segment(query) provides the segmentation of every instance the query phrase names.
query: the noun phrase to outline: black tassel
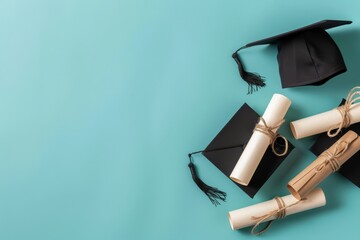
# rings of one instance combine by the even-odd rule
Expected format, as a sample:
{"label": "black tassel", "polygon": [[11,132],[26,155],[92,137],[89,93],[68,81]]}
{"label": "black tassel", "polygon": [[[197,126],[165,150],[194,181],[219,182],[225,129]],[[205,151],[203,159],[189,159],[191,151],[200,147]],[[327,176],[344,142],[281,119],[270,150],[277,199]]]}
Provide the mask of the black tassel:
{"label": "black tassel", "polygon": [[248,83],[248,94],[252,94],[253,92],[258,90],[258,89],[263,87],[266,85],[262,76],[256,73],[248,72],[245,70],[243,65],[240,60],[238,53],[238,51],[239,51],[245,48],[246,47],[241,47],[243,48],[238,49],[232,56],[236,62],[238,66],[239,72],[242,79]]}
{"label": "black tassel", "polygon": [[220,203],[217,199],[224,201],[225,203],[227,194],[224,192],[214,187],[208,185],[201,180],[198,176],[195,165],[194,164],[192,159],[192,155],[195,154],[207,152],[213,152],[221,150],[232,149],[242,147],[243,149],[245,148],[245,144],[240,144],[238,145],[230,146],[207,150],[203,150],[194,152],[188,154],[189,160],[190,161],[188,165],[190,169],[193,180],[202,191],[207,195],[210,200],[215,206],[220,205]]}
{"label": "black tassel", "polygon": [[198,176],[195,166],[192,161],[192,154],[198,153],[201,152],[202,151],[196,152],[188,154],[188,155],[190,162],[188,165],[188,166],[190,169],[193,180],[197,185],[208,197],[214,206],[220,205],[220,203],[218,200],[226,201],[226,196],[228,195],[224,192],[214,187],[208,185],[201,180]]}

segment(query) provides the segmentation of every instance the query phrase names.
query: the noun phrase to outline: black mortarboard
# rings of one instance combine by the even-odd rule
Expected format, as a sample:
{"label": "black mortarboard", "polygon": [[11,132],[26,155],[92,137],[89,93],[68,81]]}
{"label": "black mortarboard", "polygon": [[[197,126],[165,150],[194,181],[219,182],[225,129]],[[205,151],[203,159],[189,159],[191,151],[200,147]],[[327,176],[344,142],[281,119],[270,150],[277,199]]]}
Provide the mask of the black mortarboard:
{"label": "black mortarboard", "polygon": [[[360,136],[360,123],[350,125],[347,129],[343,129],[337,136],[330,138],[326,132],[319,135],[316,141],[310,149],[316,156],[319,156],[320,154],[331,146],[349,130],[353,130],[355,132]],[[343,164],[339,170],[339,173],[350,180],[352,182],[360,188],[360,161],[358,160],[360,157],[360,152],[358,152],[350,158],[345,164]],[[340,105],[344,105],[346,99],[343,99]]]}
{"label": "black mortarboard", "polygon": [[238,53],[240,50],[254,46],[268,44],[277,44],[278,48],[278,61],[282,87],[286,88],[307,85],[321,85],[333,77],[346,71],[347,70],[339,48],[331,37],[325,30],[346,24],[353,23],[350,21],[328,20],[325,20],[291,31],[250,43],[238,49],[232,56],[238,64],[239,71],[241,76],[249,85],[248,91],[251,93],[257,89],[265,86],[264,80],[259,74],[248,72],[245,70]]}
{"label": "black mortarboard", "polygon": [[[216,198],[223,200],[225,200],[226,194],[218,189],[208,186],[198,178],[192,159],[192,154],[201,153],[230,179],[229,177],[232,171],[240,157],[253,132],[255,126],[259,120],[259,115],[250,107],[245,103],[236,113],[205,149],[205,150],[196,152],[189,154],[190,162],[189,166],[192,173],[192,176],[197,185],[204,191],[215,205],[219,204]],[[273,152],[270,145],[247,187],[233,182],[252,198],[264,184],[292,150],[295,147],[289,142],[287,155],[281,156],[276,156]],[[277,151],[282,152],[281,148],[284,148],[284,142],[279,137],[279,141],[274,145]]]}

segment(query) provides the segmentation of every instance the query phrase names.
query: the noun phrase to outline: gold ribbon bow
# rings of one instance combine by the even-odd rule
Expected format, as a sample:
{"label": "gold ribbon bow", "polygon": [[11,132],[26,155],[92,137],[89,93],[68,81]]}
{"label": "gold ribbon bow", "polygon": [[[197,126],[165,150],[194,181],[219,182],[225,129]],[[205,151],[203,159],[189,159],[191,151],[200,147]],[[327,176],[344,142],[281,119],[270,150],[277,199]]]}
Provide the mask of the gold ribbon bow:
{"label": "gold ribbon bow", "polygon": [[[285,156],[288,151],[288,142],[286,138],[275,132],[272,130],[279,128],[285,121],[283,118],[279,123],[272,127],[268,126],[265,120],[261,117],[259,117],[259,121],[256,125],[254,129],[254,131],[257,131],[263,133],[269,137],[270,138],[270,142],[272,149],[273,153],[277,156]],[[285,144],[285,148],[283,152],[282,153],[278,153],[275,148],[275,143],[278,138],[282,138],[284,140]],[[262,122],[262,124],[259,123]]]}
{"label": "gold ribbon bow", "polygon": [[[280,197],[276,197],[273,199],[275,199],[278,205],[278,209],[275,210],[268,213],[268,214],[258,217],[252,217],[252,219],[257,220],[258,220],[251,230],[251,234],[255,235],[259,235],[267,231],[275,220],[283,218],[286,216],[286,209],[296,205],[300,203],[302,200],[297,201],[294,203],[287,206],[285,204],[284,200]],[[260,230],[261,231],[256,231],[256,230],[261,223],[270,218],[272,217],[275,216],[275,219],[268,222],[265,227]]]}
{"label": "gold ribbon bow", "polygon": [[348,94],[345,104],[336,108],[339,112],[342,118],[341,122],[328,130],[327,134],[329,137],[333,137],[338,135],[343,128],[346,128],[350,126],[351,122],[350,116],[349,115],[349,111],[352,105],[353,104],[360,100],[360,86],[358,86],[351,89]]}

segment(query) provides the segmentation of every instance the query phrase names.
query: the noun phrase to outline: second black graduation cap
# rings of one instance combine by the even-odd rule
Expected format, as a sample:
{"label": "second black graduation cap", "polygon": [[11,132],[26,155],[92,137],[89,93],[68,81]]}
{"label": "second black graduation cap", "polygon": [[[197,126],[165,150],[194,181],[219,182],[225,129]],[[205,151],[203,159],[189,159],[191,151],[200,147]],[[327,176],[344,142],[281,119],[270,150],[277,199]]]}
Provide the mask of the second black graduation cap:
{"label": "second black graduation cap", "polygon": [[[250,107],[245,103],[236,113],[211,142],[204,151],[195,152],[196,154],[200,152],[224,174],[232,181],[229,177],[241,155],[253,132],[255,126],[259,120],[259,115]],[[269,146],[263,157],[248,186],[245,186],[235,183],[239,187],[252,198],[259,190],[279,166],[285,159],[294,147],[289,141],[288,151],[286,155],[282,156],[276,156],[273,152],[271,146]],[[280,139],[275,145],[276,150],[281,151],[284,146]],[[195,181],[201,189],[205,185],[201,180],[201,187],[198,183],[199,179],[195,177]],[[219,203],[208,195],[211,201],[216,205]],[[215,188],[209,187],[223,194],[224,193]]]}
{"label": "second black graduation cap", "polygon": [[[360,123],[350,125],[348,129],[344,129],[336,136],[331,138],[325,133],[320,134],[315,142],[311,148],[310,147],[311,152],[318,156],[324,151],[330,147],[349,130],[353,130],[355,132],[360,136]],[[354,155],[344,164],[343,164],[339,170],[339,173],[348,179],[357,186],[360,187],[360,160],[359,162],[360,155],[360,151]],[[345,103],[345,99],[343,99],[340,105],[342,105]]]}
{"label": "second black graduation cap", "polygon": [[248,92],[251,93],[259,88],[264,87],[265,83],[263,79],[259,74],[246,71],[240,58],[239,53],[240,50],[254,46],[268,44],[277,44],[278,48],[278,61],[282,87],[286,88],[307,85],[321,85],[333,77],[346,71],[346,67],[341,53],[338,47],[332,38],[325,30],[343,25],[352,23],[351,21],[329,20],[324,20],[319,22],[294,30],[247,44],[236,51],[232,56],[236,61],[241,76],[248,84]]}

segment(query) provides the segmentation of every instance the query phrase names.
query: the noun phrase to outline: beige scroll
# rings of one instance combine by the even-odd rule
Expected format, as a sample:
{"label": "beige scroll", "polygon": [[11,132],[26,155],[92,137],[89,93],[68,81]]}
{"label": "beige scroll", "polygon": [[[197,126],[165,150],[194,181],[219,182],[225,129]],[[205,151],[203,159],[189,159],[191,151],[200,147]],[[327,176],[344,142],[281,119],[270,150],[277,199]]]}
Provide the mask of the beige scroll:
{"label": "beige scroll", "polygon": [[[247,186],[249,183],[263,156],[269,146],[276,139],[273,139],[277,137],[276,133],[281,124],[284,122],[284,117],[290,106],[291,102],[288,98],[282,95],[278,94],[274,94],[258,124],[257,125],[251,137],[237,163],[230,176],[232,180],[242,185]],[[274,154],[280,155],[284,155],[276,153]]]}
{"label": "beige scroll", "polygon": [[[258,235],[266,231],[269,226],[270,221],[290,215],[312,209],[324,206],[326,204],[326,200],[323,190],[318,188],[312,191],[306,198],[302,200],[298,200],[291,195],[289,195],[279,198],[274,198],[274,199],[257,204],[233,211],[229,212],[228,217],[229,217],[230,225],[233,230],[239,229],[251,226],[255,226],[252,230],[252,234]],[[255,228],[265,222],[269,222],[265,229],[255,232]]]}
{"label": "beige scroll", "polygon": [[350,130],[344,135],[328,149],[322,153],[319,157],[301,172],[288,183],[288,188],[294,197],[299,200],[304,198],[320,183],[328,176],[332,173],[336,171],[350,158],[357,152],[360,150],[360,137],[354,132]]}
{"label": "beige scroll", "polygon": [[356,103],[360,100],[360,87],[354,87],[349,93],[347,97],[346,102],[344,105],[329,111],[325,112],[305,118],[294,121],[290,123],[290,127],[295,139],[299,139],[311,136],[325,132],[328,132],[329,137],[335,136],[340,132],[342,128],[345,128],[355,123],[360,122],[360,103]]}

